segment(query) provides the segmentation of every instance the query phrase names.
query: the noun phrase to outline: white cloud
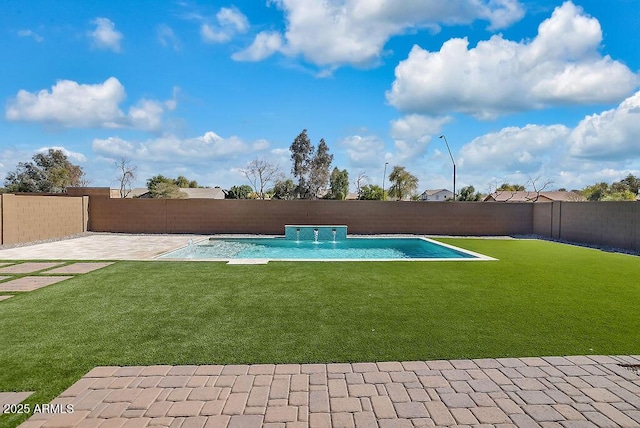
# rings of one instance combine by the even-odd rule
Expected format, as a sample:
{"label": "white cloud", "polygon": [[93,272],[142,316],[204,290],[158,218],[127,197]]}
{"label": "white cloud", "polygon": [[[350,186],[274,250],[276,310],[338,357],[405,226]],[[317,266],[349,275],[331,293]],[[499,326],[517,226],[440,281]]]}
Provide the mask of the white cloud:
{"label": "white cloud", "polygon": [[247,31],[249,27],[249,23],[247,17],[243,14],[236,8],[226,8],[222,7],[216,15],[216,19],[221,26],[227,28],[231,28],[240,33],[243,33]]}
{"label": "white cloud", "polygon": [[246,16],[236,8],[221,8],[216,15],[216,24],[205,22],[200,25],[200,34],[204,42],[214,44],[228,42],[231,38],[237,34],[246,32],[249,28],[249,22]]}
{"label": "white cloud", "polygon": [[51,147],[43,147],[35,151],[37,153],[47,153],[50,149],[62,151],[64,155],[68,158],[73,162],[85,162],[88,160],[84,154],[78,152],[74,152],[69,150],[64,147],[60,146],[53,146]]}
{"label": "white cloud", "polygon": [[232,58],[237,61],[260,61],[270,56],[281,48],[282,44],[282,39],[280,34],[276,32],[261,32],[256,37],[251,45],[243,50],[233,54]]}
{"label": "white cloud", "polygon": [[36,41],[37,42],[41,42],[45,39],[43,37],[33,31],[29,29],[24,29],[26,30],[20,30],[17,32],[18,36],[23,37],[29,37]]}
{"label": "white cloud", "polygon": [[201,136],[190,138],[180,138],[174,135],[168,135],[141,142],[136,142],[124,140],[118,137],[112,137],[105,139],[94,139],[92,145],[94,152],[109,157],[117,158],[122,156],[132,159],[147,162],[170,162],[178,164],[185,163],[203,163],[220,162],[239,157],[245,157],[250,154],[266,151],[269,147],[269,143],[265,140],[259,140],[252,142],[247,142],[236,136],[224,138],[215,133],[210,131]]}
{"label": "white cloud", "polygon": [[481,189],[493,180],[518,182],[522,184],[531,177],[554,180],[553,187],[558,188],[578,189],[602,181],[610,183],[620,180],[629,174],[639,175],[640,166],[640,91],[625,100],[616,108],[587,116],[573,129],[562,125],[528,125],[522,128],[510,127],[478,137],[459,150],[459,172],[466,180]]}
{"label": "white cloud", "polygon": [[143,99],[129,109],[128,114],[124,114],[120,107],[126,96],[124,86],[114,77],[110,77],[105,82],[97,84],[80,84],[74,81],[66,80],[61,80],[51,87],[51,91],[43,90],[36,93],[20,90],[14,99],[10,100],[6,108],[5,116],[8,121],[44,122],[68,128],[131,128],[153,131],[160,130],[162,123],[162,116],[165,110],[173,110],[176,106],[176,89],[174,89],[174,99],[163,102]]}
{"label": "white cloud", "polygon": [[397,140],[407,140],[424,141],[432,135],[440,133],[442,126],[451,121],[453,119],[449,116],[441,117],[433,117],[414,114],[410,114],[391,122],[391,136]]}
{"label": "white cloud", "polygon": [[95,30],[88,33],[93,42],[93,46],[97,48],[111,50],[117,53],[121,51],[121,41],[123,37],[123,34],[116,30],[113,22],[107,18],[99,17],[90,22],[96,26]]}
{"label": "white cloud", "polygon": [[161,24],[157,26],[156,31],[158,42],[164,47],[171,47],[176,51],[180,51],[181,47],[180,41],[174,32],[172,28],[165,24]]}
{"label": "white cloud", "polygon": [[284,11],[286,20],[286,31],[283,38],[286,42],[280,51],[290,56],[302,56],[308,61],[322,67],[332,68],[346,64],[357,66],[369,66],[378,62],[386,43],[392,36],[423,28],[436,28],[438,23],[453,24],[468,23],[478,19],[488,20],[491,28],[503,28],[522,18],[524,11],[517,0],[450,0],[445,2],[440,0],[405,0],[400,8],[395,0],[340,0],[326,1],[288,0],[273,0],[269,2]]}
{"label": "white cloud", "polygon": [[59,80],[50,90],[42,90],[37,93],[32,93],[25,90],[20,90],[14,100],[9,101],[6,111],[6,119],[12,121],[31,121],[54,122],[66,127],[98,127],[115,128],[121,126],[124,116],[118,106],[125,98],[125,89],[117,79],[112,77],[99,84],[81,84],[68,80]]}
{"label": "white cloud", "polygon": [[427,114],[440,114],[452,111],[466,113],[482,119],[493,118],[500,114],[557,105],[614,102],[627,95],[639,82],[638,76],[621,63],[599,53],[602,37],[599,21],[584,14],[583,10],[567,1],[539,26],[537,37],[530,41],[514,42],[497,35],[478,43],[476,47],[469,49],[467,39],[452,39],[444,43],[439,52],[430,52],[415,45],[407,58],[396,67],[396,78],[387,96],[388,101],[401,111]]}
{"label": "white cloud", "polygon": [[130,126],[136,129],[149,130],[156,130],[160,128],[162,123],[162,116],[165,110],[164,104],[155,100],[142,99],[135,105],[129,108],[128,117]]}
{"label": "white cloud", "polygon": [[505,128],[497,132],[490,133],[477,138],[462,147],[460,151],[459,166],[463,169],[470,172],[479,172],[490,170],[494,173],[501,172],[529,172],[539,170],[545,158],[557,148],[561,148],[570,131],[567,127],[560,125],[543,126],[539,125],[528,125],[522,128],[514,127]]}
{"label": "white cloud", "polygon": [[587,158],[616,160],[640,157],[640,90],[622,102],[617,108],[585,117],[572,132],[569,140],[570,152],[573,156]]}
{"label": "white cloud", "polygon": [[210,43],[223,43],[229,41],[232,35],[227,32],[217,29],[210,24],[202,24],[200,28],[200,33],[203,41]]}
{"label": "white cloud", "polygon": [[393,156],[395,163],[403,163],[424,156],[431,141],[434,134],[440,134],[443,125],[451,121],[452,117],[432,117],[415,114],[411,114],[391,122],[391,135],[394,140],[394,144],[396,151]]}
{"label": "white cloud", "polygon": [[385,149],[385,145],[383,141],[376,136],[367,136],[353,135],[345,138],[340,141],[340,146],[345,148],[349,162],[352,166],[361,168],[379,164]]}

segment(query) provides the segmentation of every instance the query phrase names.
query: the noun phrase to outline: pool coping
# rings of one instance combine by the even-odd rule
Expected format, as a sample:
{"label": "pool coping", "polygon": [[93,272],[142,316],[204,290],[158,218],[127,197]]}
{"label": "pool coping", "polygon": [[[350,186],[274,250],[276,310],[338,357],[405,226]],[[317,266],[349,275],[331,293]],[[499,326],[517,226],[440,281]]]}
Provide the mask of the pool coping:
{"label": "pool coping", "polygon": [[[169,258],[164,256],[173,252],[187,247],[189,245],[183,245],[157,255],[152,259],[159,261],[195,261],[224,262],[231,265],[263,265],[272,262],[431,262],[454,261],[458,262],[485,261],[497,261],[498,259],[479,253],[459,247],[438,241],[424,235],[396,234],[372,235],[361,235],[351,234],[346,239],[388,239],[409,238],[420,239],[472,256],[471,258],[412,258],[390,259],[380,258],[372,259],[322,259],[280,258],[275,259],[269,258],[249,258],[245,259],[227,258]],[[194,245],[212,238],[227,239],[241,239],[245,238],[260,239],[285,238],[285,235],[261,235],[239,234],[215,234],[192,242]]]}

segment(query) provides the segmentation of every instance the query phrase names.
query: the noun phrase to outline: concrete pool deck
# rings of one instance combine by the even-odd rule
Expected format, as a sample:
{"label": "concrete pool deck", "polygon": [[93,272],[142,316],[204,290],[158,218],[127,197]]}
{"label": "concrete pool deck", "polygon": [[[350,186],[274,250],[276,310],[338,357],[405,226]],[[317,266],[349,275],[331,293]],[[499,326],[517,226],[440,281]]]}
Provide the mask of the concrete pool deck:
{"label": "concrete pool deck", "polygon": [[190,235],[185,234],[169,235],[151,235],[109,234],[104,233],[49,242],[4,249],[0,250],[0,260],[149,260],[160,254],[188,245],[189,240],[198,241],[206,238],[210,235]]}

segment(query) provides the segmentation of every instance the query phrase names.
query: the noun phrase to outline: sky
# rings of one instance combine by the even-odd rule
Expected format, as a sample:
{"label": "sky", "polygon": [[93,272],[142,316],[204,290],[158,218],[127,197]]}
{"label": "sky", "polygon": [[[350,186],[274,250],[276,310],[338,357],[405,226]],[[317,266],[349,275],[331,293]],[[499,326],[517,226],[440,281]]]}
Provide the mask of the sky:
{"label": "sky", "polygon": [[356,178],[363,174],[369,184],[383,185],[383,175],[399,164],[419,179],[419,191],[453,187],[453,169],[444,134],[457,168],[456,188],[471,185],[483,193],[504,182],[535,185],[550,182],[549,188],[579,189],[597,182],[616,182],[629,174],[640,175],[640,11],[637,0],[536,0],[323,0],[152,1],[0,0],[0,96],[3,110],[0,121],[0,180],[38,152],[57,147],[84,170],[90,185],[116,187],[116,162],[124,157],[137,167],[136,187],[144,187],[147,179],[159,173],[173,178],[182,175],[207,187],[249,184],[242,171],[254,158],[277,163],[285,176],[291,177],[290,144],[304,128],[315,146],[324,137],[334,158],[333,166],[348,170],[354,192]]}

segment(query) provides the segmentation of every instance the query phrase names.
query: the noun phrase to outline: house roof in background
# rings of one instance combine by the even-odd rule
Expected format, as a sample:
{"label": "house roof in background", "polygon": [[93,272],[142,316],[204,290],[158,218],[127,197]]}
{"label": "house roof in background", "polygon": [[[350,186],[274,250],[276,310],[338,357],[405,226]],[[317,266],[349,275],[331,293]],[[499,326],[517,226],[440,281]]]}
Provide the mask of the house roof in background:
{"label": "house roof in background", "polygon": [[[224,190],[219,187],[215,187],[213,188],[180,188],[180,191],[186,193],[189,199],[224,199],[225,195]],[[149,192],[148,188],[144,187],[145,188],[134,188],[128,196],[128,198],[133,198],[140,197],[145,194]]]}
{"label": "house roof in background", "polygon": [[446,192],[453,193],[447,189],[434,189],[432,190],[426,190],[421,194],[424,195],[431,196],[437,194],[437,193]]}

